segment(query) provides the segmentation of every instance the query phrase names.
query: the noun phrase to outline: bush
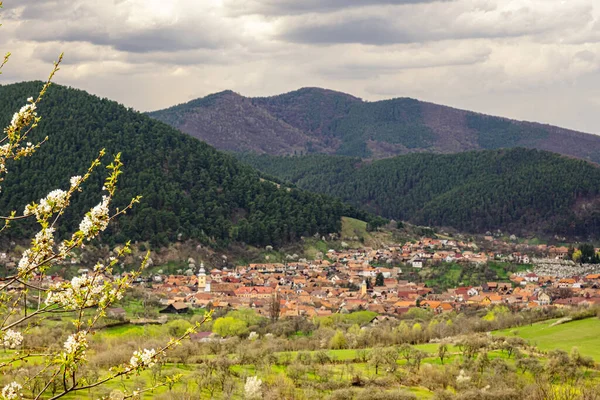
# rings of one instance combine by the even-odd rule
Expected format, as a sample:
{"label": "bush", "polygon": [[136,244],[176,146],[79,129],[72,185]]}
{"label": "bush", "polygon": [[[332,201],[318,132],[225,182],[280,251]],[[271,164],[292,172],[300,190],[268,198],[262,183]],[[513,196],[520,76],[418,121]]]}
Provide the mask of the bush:
{"label": "bush", "polygon": [[170,335],[174,337],[178,337],[183,335],[187,329],[191,327],[191,323],[186,320],[182,319],[176,319],[169,322],[165,325],[167,328],[169,336]]}
{"label": "bush", "polygon": [[359,398],[362,400],[410,400],[417,399],[416,395],[412,393],[408,392],[404,390],[384,391],[381,392],[365,390],[366,391],[361,392]]}
{"label": "bush", "polygon": [[492,390],[484,390],[486,389],[479,390],[475,389],[460,393],[460,399],[463,400],[520,400],[523,398],[522,394],[518,393],[516,389],[508,388],[506,389],[496,391]]}
{"label": "bush", "polygon": [[336,390],[329,395],[326,399],[329,400],[353,400],[355,397],[355,390],[347,388],[345,389]]}
{"label": "bush", "polygon": [[432,400],[455,400],[456,398],[455,394],[448,390],[439,390],[435,392]]}

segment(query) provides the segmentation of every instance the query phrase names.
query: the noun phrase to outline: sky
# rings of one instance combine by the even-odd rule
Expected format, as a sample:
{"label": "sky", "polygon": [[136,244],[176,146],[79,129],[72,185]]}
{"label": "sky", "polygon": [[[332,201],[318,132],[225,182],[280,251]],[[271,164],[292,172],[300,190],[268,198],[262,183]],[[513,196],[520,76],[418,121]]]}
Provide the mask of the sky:
{"label": "sky", "polygon": [[0,51],[14,54],[0,77],[1,83],[45,78],[59,53],[65,52],[64,63],[55,82],[83,89],[142,111],[156,110],[229,88],[245,96],[270,96],[304,87],[322,87],[345,92],[370,101],[399,97],[408,97],[509,118],[542,122],[600,135],[600,0],[160,0],[4,0],[4,8],[0,13]]}

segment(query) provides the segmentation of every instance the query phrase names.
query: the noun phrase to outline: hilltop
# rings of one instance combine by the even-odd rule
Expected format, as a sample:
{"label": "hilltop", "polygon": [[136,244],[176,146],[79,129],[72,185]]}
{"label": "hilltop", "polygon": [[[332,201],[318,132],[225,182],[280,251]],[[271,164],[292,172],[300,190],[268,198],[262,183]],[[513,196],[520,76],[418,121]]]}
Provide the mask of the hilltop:
{"label": "hilltop", "polygon": [[420,225],[449,227],[463,231],[481,233],[497,229],[523,235],[536,234],[554,235],[558,234],[576,237],[598,236],[600,232],[600,168],[594,164],[543,151],[518,148],[512,149],[477,151],[446,155],[432,154],[413,154],[375,161],[364,161],[358,158],[322,155],[277,157],[265,155],[239,155],[243,161],[268,174],[293,183],[302,188],[331,195],[388,218],[407,221]]}
{"label": "hilltop", "polygon": [[550,151],[600,163],[600,136],[593,135],[543,124],[505,119],[406,98],[401,98],[372,102],[367,102],[348,94],[320,88],[304,88],[292,92],[270,97],[250,98],[226,91],[162,110],[153,112],[149,115],[223,150],[281,155],[316,153],[333,154],[376,159],[417,152],[454,153],[472,150],[524,147]]}
{"label": "hilltop", "polygon": [[[296,240],[302,235],[323,234],[340,231],[342,216],[369,218],[365,214],[326,196],[313,194],[272,183],[261,178],[258,172],[208,145],[147,116],[107,99],[102,99],[80,90],[53,85],[39,107],[39,113],[43,118],[32,139],[49,138],[36,155],[8,166],[11,172],[3,184],[0,208],[4,214],[13,209],[21,211],[26,203],[42,198],[51,190],[68,185],[69,177],[82,174],[103,147],[109,156],[121,151],[125,167],[116,204],[122,206],[138,194],[144,198],[131,214],[121,218],[107,237],[116,242],[146,240],[162,245],[179,240],[192,239],[218,246],[236,241],[260,245],[271,244],[275,245]],[[42,85],[39,81],[0,86],[0,124],[7,125],[13,113],[23,105],[28,97],[36,94]],[[76,225],[87,208],[98,203],[102,177],[99,172],[86,186],[88,190],[79,195],[66,216],[72,223],[64,226],[62,234]],[[13,236],[22,237],[29,232],[24,225],[16,225],[11,231]]]}

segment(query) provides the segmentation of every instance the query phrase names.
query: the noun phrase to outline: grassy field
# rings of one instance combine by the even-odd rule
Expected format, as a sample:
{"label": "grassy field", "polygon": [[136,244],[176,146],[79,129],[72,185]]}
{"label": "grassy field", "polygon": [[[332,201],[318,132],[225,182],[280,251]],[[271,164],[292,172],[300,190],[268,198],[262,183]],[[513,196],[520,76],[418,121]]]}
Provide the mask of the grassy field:
{"label": "grassy field", "polygon": [[[600,319],[590,318],[551,327],[553,320],[511,330],[498,331],[493,334],[509,336],[517,335],[529,340],[543,351],[558,348],[568,351],[574,346],[578,346],[583,354],[593,356],[596,360],[600,360],[600,338],[597,334],[600,328]],[[327,380],[334,380],[349,388],[353,377],[359,375],[364,379],[371,380],[385,377],[386,373],[381,371],[376,375],[373,365],[364,361],[365,354],[373,349],[358,350],[350,349],[342,350],[325,350],[330,359],[323,366],[314,361],[303,373],[304,382],[322,383]],[[231,369],[236,376],[238,387],[242,387],[246,376],[257,375],[266,382],[271,382],[279,376],[289,380],[293,376],[295,367],[287,364],[298,357],[298,352],[282,352],[276,353],[278,361],[266,367],[247,364],[232,365]],[[193,393],[201,392],[204,398],[211,398],[209,390],[202,386],[204,370],[200,368],[202,362],[186,364],[170,362],[162,367],[162,374],[169,375],[178,373],[183,375],[182,382],[176,385],[177,390]],[[144,371],[139,375],[126,379],[119,379],[112,381],[101,388],[66,396],[67,399],[96,398],[107,395],[113,390],[131,390],[151,384],[154,380],[153,371]],[[141,327],[137,326],[117,326],[100,331],[94,340],[108,340],[139,337],[153,337],[162,331],[164,335],[164,326]],[[414,347],[429,354],[423,361],[423,366],[428,363],[440,368],[441,362],[437,356],[438,344],[421,344]],[[434,393],[420,386],[406,386],[394,385],[395,389],[401,389],[416,395],[418,399],[431,399]],[[445,364],[456,364],[462,360],[461,350],[454,346],[449,346]],[[493,350],[488,353],[489,359],[502,358],[514,366],[514,358],[508,359],[506,353],[499,350]],[[152,399],[168,392],[169,388],[163,387],[154,392],[144,394],[143,399]],[[325,398],[332,390],[320,389],[319,394]],[[397,362],[401,369],[405,367],[406,361],[400,357]],[[319,375],[325,366],[329,370],[328,375]],[[208,355],[201,358],[210,361],[216,356]],[[231,400],[241,399],[239,394],[230,396]],[[11,352],[5,352],[4,357],[9,357]],[[309,352],[314,358],[317,352]],[[373,390],[372,387],[361,390]],[[295,390],[302,391],[301,386]],[[232,352],[231,359],[236,356]]]}
{"label": "grassy field", "polygon": [[540,349],[546,351],[555,349],[559,349],[569,351],[574,347],[578,347],[582,354],[593,357],[598,362],[600,362],[600,319],[596,318],[589,318],[581,320],[574,321],[554,326],[550,326],[557,320],[550,320],[528,326],[519,327],[518,329],[513,329],[493,332],[495,334],[508,336],[513,335],[517,335],[529,341]]}
{"label": "grassy field", "polygon": [[364,239],[369,236],[366,229],[367,223],[359,220],[347,217],[342,217],[342,228],[341,232],[342,238],[352,237],[356,236],[360,239],[362,238]]}

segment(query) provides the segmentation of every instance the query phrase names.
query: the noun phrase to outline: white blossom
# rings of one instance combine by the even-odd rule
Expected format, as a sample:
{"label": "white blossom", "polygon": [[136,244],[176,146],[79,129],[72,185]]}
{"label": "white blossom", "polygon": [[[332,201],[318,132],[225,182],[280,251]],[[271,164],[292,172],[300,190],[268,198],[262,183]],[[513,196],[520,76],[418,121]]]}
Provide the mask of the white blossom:
{"label": "white blossom", "polygon": [[464,370],[461,369],[458,376],[457,375],[456,382],[459,384],[466,384],[470,382],[471,381],[471,377],[466,375]]}
{"label": "white blossom", "polygon": [[135,351],[130,359],[130,363],[133,368],[144,367],[151,367],[155,365],[154,357],[156,356],[156,351],[153,349],[145,349],[142,351]]}
{"label": "white blossom", "polygon": [[8,400],[16,399],[18,398],[22,398],[22,394],[20,393],[22,389],[22,385],[16,382],[12,382],[2,388],[2,398]]}
{"label": "white blossom", "polygon": [[51,227],[50,227],[43,229],[39,232],[36,235],[34,239],[34,246],[36,245],[40,245],[50,243],[52,246],[54,243],[54,236],[55,228]]}
{"label": "white blossom", "polygon": [[86,331],[81,331],[74,334],[70,335],[64,343],[64,347],[65,351],[62,355],[66,357],[76,355],[78,352],[81,359],[85,356],[85,351],[88,346],[86,334],[87,335]]}
{"label": "white blossom", "polygon": [[82,181],[82,177],[80,176],[74,176],[70,178],[70,182],[71,188],[75,187],[76,186]]}
{"label": "white blossom", "polygon": [[259,338],[259,334],[256,332],[252,331],[252,333],[251,331],[248,337],[248,340],[253,341],[258,339]]}
{"label": "white blossom", "polygon": [[22,255],[22,256],[18,264],[18,268],[20,272],[25,272],[31,269],[36,266],[35,262],[34,257],[35,259],[33,252],[29,249],[27,249]]}
{"label": "white blossom", "polygon": [[249,400],[260,399],[262,396],[262,381],[256,376],[248,377],[245,384],[244,388],[245,398]]}
{"label": "white blossom", "polygon": [[18,112],[13,115],[10,126],[15,131],[21,128],[25,125],[29,123],[33,117],[37,116],[36,109],[37,108],[35,102],[34,104],[32,98],[30,103],[23,106]]}
{"label": "white blossom", "polygon": [[90,275],[84,274],[84,275],[73,277],[71,281],[67,284],[51,286],[44,304],[48,305],[57,304],[65,308],[71,310],[93,306],[106,299],[106,296],[113,296],[120,300],[122,293],[114,288],[107,293],[102,279]]}
{"label": "white blossom", "polygon": [[45,198],[41,199],[39,204],[30,204],[25,207],[24,214],[25,216],[34,214],[36,218],[40,219],[49,215],[67,206],[67,193],[63,190],[59,189],[55,189],[48,194]]}
{"label": "white blossom", "polygon": [[37,233],[32,242],[32,248],[24,251],[18,265],[19,272],[28,272],[36,267],[45,259],[52,254],[52,248],[54,245],[54,235],[55,229],[51,227],[47,228],[43,228],[40,232]]}
{"label": "white blossom", "polygon": [[66,256],[68,251],[68,250],[67,246],[63,243],[61,243],[58,247],[58,253],[62,256]]}
{"label": "white blossom", "polygon": [[109,222],[109,211],[108,207],[110,202],[110,197],[106,196],[103,196],[102,202],[92,208],[80,223],[79,230],[83,232],[84,236],[90,239],[93,237],[95,231],[101,231],[105,230]]}
{"label": "white blossom", "polygon": [[13,349],[17,347],[21,344],[23,340],[23,336],[20,332],[9,329],[5,333],[4,331],[4,335],[2,339],[4,347],[10,348]]}
{"label": "white blossom", "polygon": [[65,342],[64,347],[67,354],[74,354],[82,347],[87,347],[87,342],[86,333],[82,331],[83,332],[78,332],[73,334],[69,336]]}

